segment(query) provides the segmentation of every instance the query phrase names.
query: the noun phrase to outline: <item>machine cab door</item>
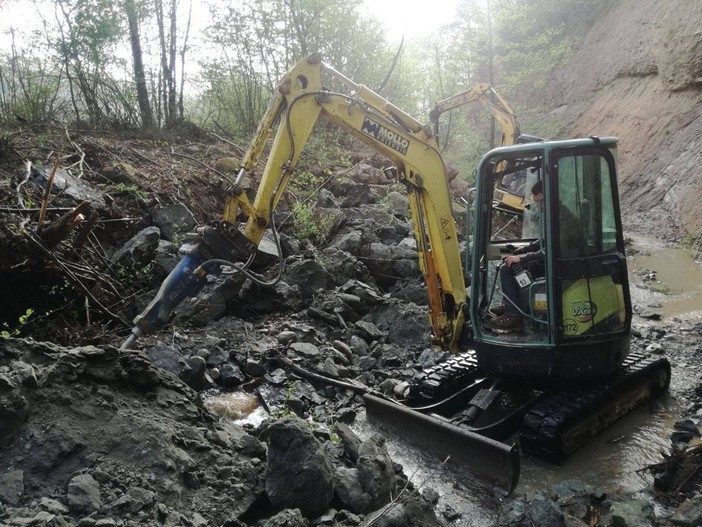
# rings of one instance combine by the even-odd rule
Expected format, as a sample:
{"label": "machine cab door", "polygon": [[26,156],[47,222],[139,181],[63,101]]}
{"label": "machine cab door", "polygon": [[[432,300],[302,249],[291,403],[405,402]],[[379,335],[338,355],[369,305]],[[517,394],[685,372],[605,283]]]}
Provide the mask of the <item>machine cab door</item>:
{"label": "machine cab door", "polygon": [[[478,174],[475,214],[471,291],[471,318],[476,340],[483,342],[546,344],[552,340],[551,314],[549,310],[549,294],[550,284],[547,259],[549,240],[547,222],[550,207],[546,200],[536,201],[532,191],[537,181],[541,187],[545,182],[547,166],[542,146],[527,148],[521,146],[496,149],[482,160]],[[528,263],[512,269],[512,285],[504,283],[504,258],[514,254],[529,253]],[[492,330],[490,321],[506,310],[522,322],[508,331]],[[504,198],[508,194],[518,196],[520,200],[509,201]]]}
{"label": "machine cab door", "polygon": [[557,341],[566,344],[581,341],[610,339],[614,335],[629,333],[631,313],[627,270],[619,208],[615,167],[614,148],[593,147],[581,149],[553,149],[551,160],[558,207],[553,217],[558,235],[555,240],[554,267],[556,305],[558,316]]}

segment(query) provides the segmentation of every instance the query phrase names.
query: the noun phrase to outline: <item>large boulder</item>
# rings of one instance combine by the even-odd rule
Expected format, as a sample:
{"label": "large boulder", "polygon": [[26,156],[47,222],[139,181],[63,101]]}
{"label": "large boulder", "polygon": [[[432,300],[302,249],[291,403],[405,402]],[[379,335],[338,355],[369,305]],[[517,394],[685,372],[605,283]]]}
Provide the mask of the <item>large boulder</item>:
{"label": "large boulder", "polygon": [[266,474],[265,488],[269,499],[273,506],[280,509],[299,509],[305,517],[317,517],[328,509],[332,499],[334,490],[332,465],[322,445],[316,440],[307,424],[302,420],[295,418],[286,418],[272,423],[266,430],[268,449],[268,462]]}
{"label": "large boulder", "polygon": [[361,484],[364,490],[371,498],[371,510],[379,508],[388,503],[391,499],[396,483],[396,477],[392,461],[388,454],[383,437],[374,436],[362,443],[359,449],[359,455],[356,467],[358,471]]}

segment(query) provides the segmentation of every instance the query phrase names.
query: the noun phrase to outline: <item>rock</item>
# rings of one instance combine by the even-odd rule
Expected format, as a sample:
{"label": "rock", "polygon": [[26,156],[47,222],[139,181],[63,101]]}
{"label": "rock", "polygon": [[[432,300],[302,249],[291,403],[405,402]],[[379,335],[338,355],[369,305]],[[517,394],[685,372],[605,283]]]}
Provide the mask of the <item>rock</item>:
{"label": "rock", "polygon": [[400,193],[395,191],[389,192],[386,198],[389,209],[391,213],[397,216],[404,217],[409,216],[409,201],[406,195]]}
{"label": "rock", "polygon": [[371,497],[364,490],[361,484],[359,471],[355,468],[348,468],[343,466],[338,468],[334,474],[334,490],[337,497],[343,508],[359,514],[365,514],[371,510]]}
{"label": "rock", "polygon": [[287,509],[280,512],[263,523],[263,527],[309,527],[310,524],[308,520],[304,518],[300,510],[298,509]]}
{"label": "rock", "polygon": [[351,349],[347,344],[343,342],[338,340],[334,340],[331,345],[337,350],[341,352],[347,359],[351,359],[353,355],[353,351]]}
{"label": "rock", "polygon": [[542,495],[538,495],[529,501],[520,498],[509,502],[502,507],[499,517],[498,527],[531,527],[535,525],[552,527],[565,526],[563,513],[554,502]]}
{"label": "rock", "polygon": [[341,250],[354,256],[358,256],[364,243],[363,236],[360,231],[351,231],[335,238],[331,241],[330,246]]}
{"label": "rock", "polygon": [[220,369],[219,383],[224,387],[229,389],[237,387],[245,381],[246,377],[239,366],[234,364],[229,363],[223,365]]}
{"label": "rock", "polygon": [[333,495],[333,476],[332,465],[323,448],[317,441],[306,423],[298,418],[287,418],[273,422],[267,429],[268,455],[268,464],[266,472],[265,488],[269,499],[274,506],[280,508],[298,508],[305,517],[317,517],[328,509]]}
{"label": "rock", "polygon": [[321,188],[319,193],[319,197],[316,203],[316,206],[322,208],[338,208],[339,206],[333,193],[325,188]]}
{"label": "rock", "polygon": [[297,334],[293,331],[282,331],[277,335],[277,339],[280,344],[285,345],[289,344],[293,342],[297,339]]}
{"label": "rock", "polygon": [[142,267],[152,261],[156,255],[159,244],[161,233],[158,227],[150,226],[140,231],[115,252],[111,258],[111,263],[127,267],[131,267],[135,266]]}
{"label": "rock", "polygon": [[155,493],[139,487],[131,488],[123,495],[110,505],[111,511],[115,513],[126,514],[124,513],[132,514],[136,513],[143,509],[151,506],[155,500]]}
{"label": "rock", "polygon": [[[359,183],[379,185],[389,183],[389,180],[381,170],[365,162],[361,162],[356,165],[348,172],[348,176],[355,181]],[[367,185],[347,185],[349,184],[343,186],[346,193],[350,192],[350,188],[362,186],[368,188]]]}
{"label": "rock", "polygon": [[365,356],[360,359],[359,363],[359,367],[364,371],[370,371],[374,369],[377,363],[377,359],[373,357],[369,356]]}
{"label": "rock", "polygon": [[213,386],[212,380],[207,373],[207,364],[205,358],[198,356],[192,356],[186,360],[186,368],[181,372],[180,377],[185,383],[196,391],[200,391]]}
{"label": "rock", "polygon": [[135,186],[139,184],[139,180],[137,175],[137,171],[131,164],[124,162],[118,162],[111,165],[107,165],[100,171],[101,175],[113,183],[131,186]]}
{"label": "rock", "polygon": [[690,499],[685,501],[679,505],[677,509],[670,519],[674,525],[684,527],[696,527],[702,524],[702,495],[697,494]]}
{"label": "rock", "polygon": [[361,439],[360,439],[346,423],[335,423],[335,428],[336,434],[340,437],[345,453],[353,464],[355,465],[358,460],[360,447],[362,443]]}
{"label": "rock", "polygon": [[357,335],[352,335],[349,340],[350,346],[354,354],[360,356],[364,356],[368,355],[369,349],[368,343]]}
{"label": "rock", "polygon": [[186,369],[186,363],[180,351],[174,347],[158,341],[154,346],[148,348],[147,353],[149,358],[154,365],[157,366],[178,376]]}
{"label": "rock", "polygon": [[152,215],[154,223],[159,227],[164,238],[174,243],[178,244],[182,239],[184,235],[194,229],[197,225],[197,221],[190,210],[182,202],[164,207],[157,207],[152,210]]}
{"label": "rock", "polygon": [[422,496],[425,500],[433,505],[437,505],[436,504],[440,498],[440,494],[436,490],[432,488],[424,488],[421,493]]}
{"label": "rock", "polygon": [[429,322],[426,308],[411,304],[404,304],[391,298],[387,303],[377,310],[374,319],[375,325],[381,330],[385,330],[387,337],[386,341],[393,343],[401,347],[416,346],[427,348],[431,346]]}
{"label": "rock", "polygon": [[371,509],[377,509],[388,503],[395,487],[396,479],[392,461],[387,452],[384,441],[381,437],[374,436],[362,443],[359,449],[359,455],[356,467],[359,472],[359,477],[364,491],[371,496]]}
{"label": "rock", "polygon": [[264,364],[261,360],[255,359],[249,359],[246,363],[246,374],[252,377],[260,377],[264,376],[267,372],[266,368]]}
{"label": "rock", "polygon": [[294,350],[296,352],[304,357],[309,358],[315,358],[319,357],[320,353],[319,348],[313,344],[305,342],[295,342],[290,345],[290,349]]}
{"label": "rock", "polygon": [[[374,527],[406,527],[409,525],[418,525],[413,522],[411,523],[406,511],[404,505],[398,502],[386,510],[382,511],[382,514],[378,516],[373,516],[374,519],[373,524]],[[421,523],[422,527],[425,527],[425,524]]]}
{"label": "rock", "polygon": [[[92,188],[84,180],[76,178],[62,168],[58,168],[54,176],[51,191],[52,194],[60,194],[62,198],[67,198],[77,203],[84,201],[89,201],[92,208],[99,210],[104,210],[108,207],[101,193]],[[52,169],[41,168],[31,165],[29,182],[34,185],[42,188],[46,188]]]}
{"label": "rock", "polygon": [[356,327],[361,330],[362,336],[368,340],[374,340],[379,339],[387,335],[387,333],[382,331],[374,324],[370,322],[362,320],[358,320],[355,324]]}
{"label": "rock", "polygon": [[330,274],[315,260],[300,260],[287,267],[284,274],[286,282],[292,286],[298,286],[303,294],[308,297],[312,296],[316,291],[327,289],[333,285],[334,281]]}
{"label": "rock", "polygon": [[63,504],[57,500],[49,498],[44,497],[40,499],[39,506],[46,511],[53,514],[67,514],[69,511],[67,507]]}
{"label": "rock", "polygon": [[613,503],[608,514],[612,517],[609,524],[612,527],[635,527],[647,525],[652,525],[654,520],[653,509],[650,503],[639,500],[632,500],[630,501]]}
{"label": "rock", "polygon": [[338,379],[340,376],[340,370],[331,358],[327,358],[323,363],[320,369],[321,373],[329,377]]}
{"label": "rock", "polygon": [[164,275],[169,274],[178,264],[180,262],[181,256],[176,245],[168,240],[159,239],[155,254],[153,261],[154,264],[163,271]]}
{"label": "rock", "polygon": [[100,495],[100,486],[96,480],[89,474],[82,474],[72,478],[69,483],[66,497],[68,506],[72,513],[84,513],[89,514],[99,509],[102,505],[102,501]]}
{"label": "rock", "polygon": [[426,348],[420,355],[417,360],[417,366],[422,369],[426,369],[437,364],[441,356],[441,354],[434,349],[430,348]]}
{"label": "rock", "polygon": [[21,470],[12,470],[0,475],[0,501],[10,505],[18,505],[24,493],[24,472]]}
{"label": "rock", "polygon": [[238,158],[232,157],[224,157],[217,160],[214,165],[215,169],[226,174],[232,174],[237,172],[241,166],[241,162]]}

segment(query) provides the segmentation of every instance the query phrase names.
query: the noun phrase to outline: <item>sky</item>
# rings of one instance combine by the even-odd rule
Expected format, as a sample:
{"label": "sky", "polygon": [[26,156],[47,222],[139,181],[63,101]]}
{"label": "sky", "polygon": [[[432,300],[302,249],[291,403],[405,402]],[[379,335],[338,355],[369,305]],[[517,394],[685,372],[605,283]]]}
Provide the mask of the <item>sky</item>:
{"label": "sky", "polygon": [[[362,0],[362,9],[380,21],[385,27],[388,40],[399,42],[404,33],[406,39],[426,36],[433,30],[444,24],[451,22],[455,15],[457,0]],[[22,18],[22,13],[26,14],[27,7],[22,1],[14,0],[0,0],[0,19],[16,21]],[[0,28],[5,29],[6,24],[0,23]],[[197,0],[193,3],[197,5]]]}
{"label": "sky", "polygon": [[457,0],[363,0],[363,8],[384,24],[387,31],[387,38],[391,41],[399,41],[402,37],[404,31],[406,39],[426,36],[433,30],[444,24],[451,22],[455,15]]}

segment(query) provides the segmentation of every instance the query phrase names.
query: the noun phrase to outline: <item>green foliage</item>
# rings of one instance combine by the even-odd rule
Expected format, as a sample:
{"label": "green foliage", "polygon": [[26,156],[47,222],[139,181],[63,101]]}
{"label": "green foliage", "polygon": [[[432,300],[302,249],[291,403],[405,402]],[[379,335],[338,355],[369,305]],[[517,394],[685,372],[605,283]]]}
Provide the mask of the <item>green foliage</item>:
{"label": "green foliage", "polygon": [[574,48],[581,40],[586,30],[609,3],[602,0],[527,0],[520,2],[509,0],[495,0],[495,32],[497,69],[508,92],[515,97],[520,90],[538,90],[544,87],[552,70],[563,64]]}
{"label": "green foliage", "polygon": [[320,217],[318,213],[308,203],[298,202],[292,206],[293,222],[292,231],[295,236],[301,240],[310,242],[313,244],[322,244],[326,242],[329,237],[334,222],[334,218],[330,216],[326,216]]}
{"label": "green foliage", "polygon": [[3,328],[0,332],[0,338],[5,339],[9,339],[20,335],[20,331],[21,327],[25,325],[34,312],[34,309],[28,308],[23,315],[18,318],[18,322],[19,326],[12,330],[10,326],[7,322],[4,322],[2,326]]}
{"label": "green foliage", "polygon": [[271,414],[272,417],[277,419],[290,416],[295,415],[293,411],[290,406],[290,402],[295,396],[297,392],[297,388],[293,385],[291,381],[286,381],[286,394],[281,408],[274,410]]}

